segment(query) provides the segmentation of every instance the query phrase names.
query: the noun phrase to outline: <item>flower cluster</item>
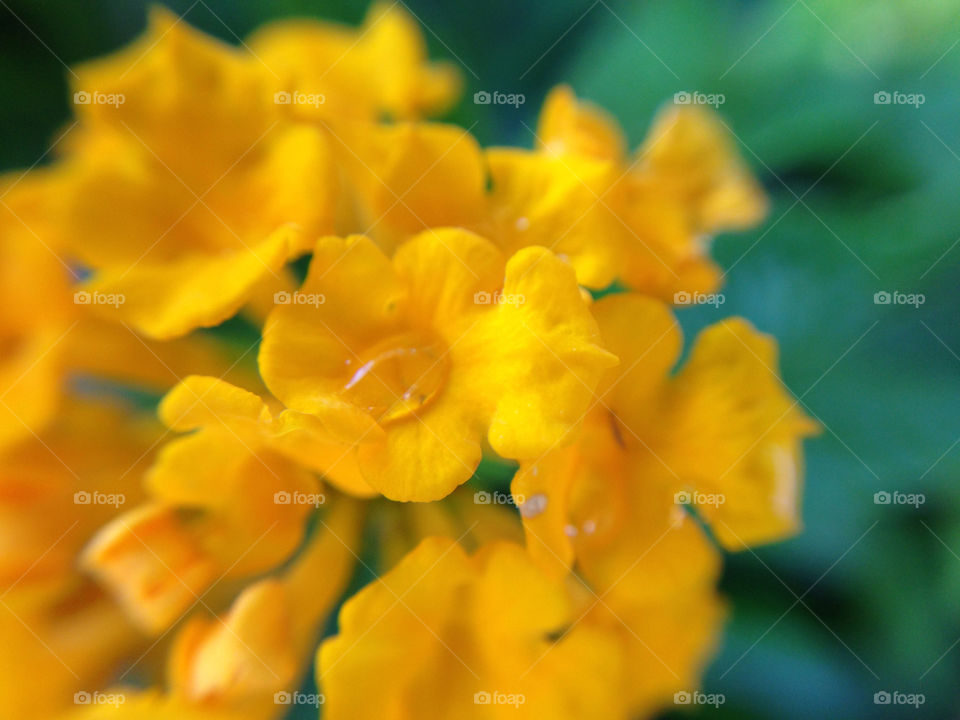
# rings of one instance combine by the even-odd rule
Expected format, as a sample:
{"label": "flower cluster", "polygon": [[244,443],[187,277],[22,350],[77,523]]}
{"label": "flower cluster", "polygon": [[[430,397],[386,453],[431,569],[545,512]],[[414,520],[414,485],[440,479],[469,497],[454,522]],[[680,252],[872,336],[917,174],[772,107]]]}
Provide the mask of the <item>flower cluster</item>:
{"label": "flower cluster", "polygon": [[[146,34],[125,50],[75,69],[76,119],[51,164],[0,181],[0,501],[2,558],[0,716],[46,718],[76,711],[82,718],[277,718],[293,704],[313,704],[328,718],[631,718],[655,713],[678,692],[695,690],[725,612],[716,590],[721,554],[784,537],[797,530],[802,438],[816,430],[778,380],[775,343],[739,318],[704,329],[677,371],[683,341],[669,301],[716,292],[723,277],[707,253],[710,236],[759,223],[766,202],[719,119],[699,105],[669,105],[633,154],[613,118],[559,86],[543,103],[533,149],[481,148],[468,131],[423,119],[446,110],[460,93],[455,70],[429,61],[419,28],[399,6],[377,5],[357,30],[308,20],[280,22],[258,30],[240,50],[204,36],[164,10],[153,11]],[[317,688],[301,685],[314,657]],[[321,640],[337,605],[336,631]]]}

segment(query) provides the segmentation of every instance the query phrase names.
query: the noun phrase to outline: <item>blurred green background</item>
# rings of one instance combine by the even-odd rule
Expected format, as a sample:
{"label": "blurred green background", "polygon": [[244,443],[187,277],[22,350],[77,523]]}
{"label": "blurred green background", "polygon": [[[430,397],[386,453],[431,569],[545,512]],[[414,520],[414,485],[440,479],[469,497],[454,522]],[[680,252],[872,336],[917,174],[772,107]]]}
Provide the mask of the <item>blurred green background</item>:
{"label": "blurred green background", "polygon": [[[825,432],[808,444],[803,534],[788,542],[728,558],[723,584],[732,615],[721,650],[708,671],[705,690],[726,695],[725,705],[683,711],[702,718],[793,718],[956,717],[960,660],[960,446],[960,317],[957,306],[960,277],[960,1],[819,0],[620,2],[609,0],[488,0],[483,4],[408,0],[408,7],[424,25],[433,56],[460,64],[468,87],[450,119],[470,128],[484,144],[531,144],[538,106],[550,86],[563,81],[617,115],[634,145],[642,139],[655,109],[680,90],[724,94],[720,111],[774,202],[767,222],[751,233],[718,238],[714,253],[728,273],[724,305],[683,310],[680,318],[688,334],[726,315],[741,314],[780,340],[784,380]],[[147,4],[138,0],[0,0],[0,165],[5,169],[30,166],[42,156],[70,114],[63,62],[69,64],[116,49],[141,31]],[[178,0],[165,3],[193,25],[233,43],[270,18],[303,15],[360,23],[367,0]],[[523,106],[474,106],[472,96],[478,90],[525,94]],[[876,691],[925,694],[921,709],[873,703]],[[877,491],[924,493],[922,506],[875,504]],[[923,305],[874,304],[875,292],[923,293]],[[874,103],[880,91],[923,94],[920,106]]]}

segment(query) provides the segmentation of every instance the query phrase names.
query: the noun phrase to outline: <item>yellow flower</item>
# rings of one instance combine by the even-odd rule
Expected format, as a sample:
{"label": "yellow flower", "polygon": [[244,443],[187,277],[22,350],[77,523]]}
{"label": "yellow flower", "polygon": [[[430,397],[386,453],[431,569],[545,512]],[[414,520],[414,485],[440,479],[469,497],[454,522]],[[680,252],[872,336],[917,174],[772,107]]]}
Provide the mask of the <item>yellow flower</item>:
{"label": "yellow flower", "polygon": [[537,131],[538,150],[493,149],[486,152],[493,182],[490,215],[507,233],[491,233],[511,248],[541,243],[570,258],[583,284],[600,289],[618,278],[629,287],[668,298],[678,291],[709,291],[719,283],[719,272],[707,256],[705,240],[718,231],[750,227],[764,216],[766,204],[761,191],[737,156],[721,122],[699,106],[675,106],[662,111],[634,159],[628,159],[622,133],[612,118],[591,105],[579,102],[567,87],[558,87],[547,97]]}
{"label": "yellow flower", "polygon": [[[480,147],[468,130],[419,120],[449,107],[459,90],[459,75],[446,64],[429,62],[423,35],[404,9],[378,2],[359,28],[309,21],[281,21],[260,29],[241,50],[204,36],[164,9],[153,10],[146,34],[118,54],[78,67],[72,89],[78,118],[52,166],[0,184],[0,420],[0,627],[0,715],[20,718],[277,720],[315,655],[325,718],[622,718],[654,714],[678,691],[697,687],[726,613],[717,591],[722,552],[785,537],[798,528],[802,438],[817,430],[779,381],[775,343],[736,317],[702,331],[682,368],[674,372],[683,340],[662,300],[630,293],[592,301],[589,291],[619,284],[659,298],[717,287],[721,275],[707,254],[710,236],[759,222],[766,203],[720,120],[699,107],[667,107],[633,156],[616,121],[561,86],[548,95],[533,150]],[[168,434],[130,408],[78,400],[72,381],[88,392],[167,392],[157,409]],[[242,312],[263,327],[255,375],[231,349],[230,329],[199,333]],[[509,495],[464,487],[488,449],[519,465]],[[351,581],[356,562],[380,576],[342,605],[335,635],[316,647],[325,621]],[[123,703],[70,709],[75,692],[113,692]],[[310,253],[309,271],[300,288],[290,261]]]}
{"label": "yellow flower", "polygon": [[[568,634],[562,630],[576,619],[574,608],[562,584],[552,581],[531,562],[519,546],[504,543],[487,546],[470,558],[454,541],[434,537],[423,542],[395,568],[348,600],[340,611],[338,635],[325,641],[319,653],[317,681],[326,699],[323,716],[332,720],[372,717],[390,719],[549,718],[620,717],[616,692],[619,652],[611,636],[577,623]],[[551,633],[564,634],[560,640],[551,641]]]}
{"label": "yellow flower", "polygon": [[613,163],[585,155],[562,156],[511,148],[492,148],[485,152],[492,187],[488,203],[489,233],[506,252],[514,252],[532,244],[543,244],[571,263],[580,283],[591,288],[606,288],[616,279],[620,265],[622,224],[601,199],[618,177],[618,170]]}
{"label": "yellow flower", "polygon": [[[691,583],[659,598],[650,597],[646,591],[647,584],[658,580],[657,569],[638,570],[629,566],[621,569],[621,575],[629,569],[625,577],[612,585],[597,588],[583,600],[588,608],[576,614],[583,626],[615,643],[619,651],[618,686],[612,691],[624,706],[623,718],[651,717],[673,705],[675,693],[693,691],[700,687],[705,666],[715,652],[725,615],[724,605],[711,585],[710,576],[703,576],[700,583]],[[675,554],[668,560],[677,569],[685,563],[684,555]],[[646,551],[657,552],[657,538],[651,536]]]}
{"label": "yellow flower", "polygon": [[[193,376],[184,379],[164,399],[159,408],[160,417],[169,428],[179,431],[198,430],[194,435],[171,444],[167,451],[167,458],[180,454],[184,468],[216,466],[210,462],[226,432],[230,444],[242,443],[248,449],[258,448],[280,454],[304,467],[320,473],[340,490],[357,497],[368,497],[376,494],[363,479],[353,454],[344,450],[342,444],[365,434],[376,433],[377,428],[372,421],[361,417],[345,417],[338,412],[309,414],[273,409],[258,396],[216,378]],[[162,485],[168,472],[158,469],[153,481],[155,485]],[[168,469],[170,482],[177,483],[178,467],[171,464]]]}
{"label": "yellow flower", "polygon": [[364,432],[356,437],[358,464],[369,485],[393,500],[437,500],[468,479],[479,462],[484,435],[502,457],[531,457],[564,440],[578,424],[600,374],[616,360],[596,344],[597,332],[570,268],[543,248],[528,248],[507,260],[486,240],[460,229],[442,229],[423,233],[402,246],[391,261],[368,238],[326,238],[318,244],[300,296],[319,302],[281,305],[267,319],[259,364],[268,387],[285,405],[299,412],[326,416],[334,413],[375,423],[375,432]]}
{"label": "yellow flower", "polygon": [[557,578],[574,569],[590,590],[585,595],[584,624],[610,632],[620,643],[627,680],[617,691],[634,714],[647,715],[668,703],[673,693],[697,688],[704,664],[711,655],[724,613],[714,588],[719,572],[719,554],[687,509],[700,513],[724,548],[735,549],[783,538],[796,530],[799,520],[800,441],[817,428],[796,406],[776,376],[776,345],[740,319],[727,320],[702,332],[682,370],[670,376],[682,347],[678,327],[667,307],[658,301],[630,294],[605,297],[592,306],[605,344],[622,359],[600,382],[596,400],[575,443],[522,464],[511,485],[525,525],[528,550],[541,567]]}
{"label": "yellow flower", "polygon": [[35,178],[17,179],[7,176],[0,179],[0,306],[4,307],[0,319],[0,447],[42,431],[54,415],[60,394],[63,342],[71,330],[71,314],[69,288],[65,269],[59,262],[53,249],[45,245],[49,240],[48,226],[44,214],[44,182]]}
{"label": "yellow flower", "polygon": [[316,532],[289,568],[276,577],[261,580],[242,591],[222,619],[192,618],[180,630],[171,651],[168,667],[172,694],[193,703],[240,712],[245,717],[273,717],[278,711],[275,695],[299,687],[308,660],[315,647],[316,633],[347,583],[355,563],[355,548],[359,540],[362,509],[355,501],[340,499],[333,503]]}
{"label": "yellow flower", "polygon": [[687,504],[707,521],[717,539],[729,550],[778,539],[797,530],[801,439],[817,427],[796,407],[778,378],[775,345],[740,319],[727,320],[703,331],[682,370],[670,376],[682,348],[679,330],[666,305],[631,294],[602,298],[592,307],[606,345],[621,358],[621,365],[606,373],[577,442],[521,465],[511,489],[525,500],[521,508],[529,553],[551,574],[562,577],[572,566],[600,599],[587,595],[585,623],[608,630],[620,639],[627,676],[643,680],[625,683],[619,692],[636,714],[650,714],[668,702],[674,692],[696,689],[705,660],[710,656],[724,613],[713,588],[719,573],[719,555],[686,509]]}
{"label": "yellow flower", "polygon": [[264,26],[249,39],[249,47],[273,75],[280,101],[299,113],[339,123],[345,120],[377,121],[385,114],[397,119],[411,119],[445,110],[459,94],[460,76],[449,63],[428,63],[424,38],[416,23],[402,7],[384,2],[372,5],[362,26],[356,30],[335,24],[305,20],[279,21]]}
{"label": "yellow flower", "polygon": [[60,185],[52,174],[0,177],[0,301],[5,309],[0,322],[0,447],[43,431],[56,416],[70,379],[79,376],[162,393],[183,375],[190,371],[224,375],[237,382],[258,383],[255,373],[236,364],[225,346],[211,338],[197,335],[165,343],[140,338],[127,326],[100,316],[89,292],[71,290],[74,272],[66,261],[51,208]]}
{"label": "yellow flower", "polygon": [[347,179],[346,185],[352,202],[349,226],[362,229],[362,234],[372,238],[390,254],[402,243],[419,233],[432,228],[455,226],[471,229],[481,224],[486,212],[485,179],[482,152],[477,142],[469,132],[457,127],[435,123],[400,123],[395,125],[342,127],[331,131],[334,147]]}
{"label": "yellow flower", "polygon": [[300,684],[320,626],[346,586],[355,562],[362,510],[356,502],[340,498],[325,514],[320,526],[288,568],[248,586],[236,596],[228,609],[212,618],[196,614],[177,630],[166,665],[167,693],[121,687],[107,688],[99,692],[123,699],[104,715],[103,705],[93,704],[70,716],[84,720],[106,717],[136,720],[179,720],[186,718],[229,720],[270,720],[285,710],[294,691]]}
{"label": "yellow flower", "polygon": [[112,590],[144,630],[158,634],[168,627],[212,584],[224,578],[245,578],[278,565],[292,554],[302,541],[308,515],[328,499],[309,469],[325,472],[332,481],[355,495],[372,495],[348,456],[331,438],[352,437],[359,430],[325,425],[319,417],[285,410],[274,417],[260,397],[214,378],[188,377],[169,393],[160,406],[160,418],[173,430],[194,432],[166,443],[144,479],[151,501],[122,515],[104,527],[84,553],[84,565],[105,585]]}
{"label": "yellow flower", "polygon": [[225,427],[212,427],[164,446],[146,479],[153,500],[118,517],[102,529],[84,551],[83,566],[114,593],[134,620],[147,632],[158,634],[179,618],[205,590],[220,579],[248,577],[278,565],[288,558],[301,543],[308,514],[325,500],[313,475],[268,448],[252,447]]}
{"label": "yellow flower", "polygon": [[[705,330],[697,340],[683,369],[673,377],[669,374],[679,355],[681,342],[678,326],[664,304],[634,295],[616,295],[599,301],[592,307],[605,343],[621,357],[621,365],[605,375],[579,441],[522,465],[513,482],[513,492],[527,499],[522,509],[531,553],[559,573],[575,562],[592,582],[595,573],[611,578],[643,549],[631,540],[646,525],[666,524],[688,504],[703,516],[725,548],[735,549],[788,536],[799,527],[800,440],[817,428],[791,400],[776,373],[776,344],[739,319],[727,320]],[[710,566],[709,551],[688,548],[674,554],[687,558],[686,565]],[[653,574],[667,583],[669,571]]]}
{"label": "yellow flower", "polygon": [[77,557],[83,545],[101,524],[116,516],[120,508],[141,498],[138,479],[148,463],[148,454],[161,429],[151,419],[133,415],[128,408],[70,400],[46,430],[8,447],[0,457],[0,581],[4,590],[0,604],[0,710],[4,717],[51,718],[72,705],[74,693],[100,685],[124,658],[144,651],[145,641],[114,602],[77,570]]}
{"label": "yellow flower", "polygon": [[85,289],[99,298],[116,299],[97,306],[153,338],[171,338],[201,326],[216,325],[231,316],[265,283],[282,287],[288,281],[281,269],[289,259],[304,252],[317,235],[332,231],[336,182],[326,136],[320,129],[292,121],[274,99],[270,76],[257,59],[195,32],[168,12],[155,9],[146,35],[126,50],[77,69],[74,91],[88,102],[77,105],[79,126],[65,143],[69,147],[59,167],[60,220],[70,251],[94,272]]}

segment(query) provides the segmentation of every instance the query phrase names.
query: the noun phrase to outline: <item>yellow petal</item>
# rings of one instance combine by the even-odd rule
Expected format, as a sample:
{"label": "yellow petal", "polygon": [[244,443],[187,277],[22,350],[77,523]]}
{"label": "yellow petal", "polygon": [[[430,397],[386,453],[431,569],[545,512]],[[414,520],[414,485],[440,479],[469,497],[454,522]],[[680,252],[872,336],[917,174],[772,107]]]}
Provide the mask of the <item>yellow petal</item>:
{"label": "yellow petal", "polygon": [[630,710],[629,717],[648,717],[675,706],[675,693],[690,693],[701,687],[706,664],[715,652],[726,614],[724,605],[712,588],[685,590],[666,601],[640,602],[622,596],[617,585],[604,598],[604,602],[596,604],[583,621],[584,626],[595,632],[606,632],[618,638],[622,656],[619,668],[624,682],[616,693]]}
{"label": "yellow petal", "polygon": [[361,528],[362,513],[359,504],[344,500],[336,503],[324,517],[316,534],[286,572],[281,576],[262,580],[250,586],[239,595],[223,618],[216,620],[195,618],[178,633],[168,664],[173,695],[208,707],[231,708],[260,717],[272,717],[275,712],[275,693],[287,692],[300,685],[300,674],[315,643],[318,627],[349,581]]}
{"label": "yellow petal", "polygon": [[[371,423],[354,424],[355,415],[346,416],[332,412],[318,416],[286,410],[274,417],[260,397],[215,378],[192,376],[185,379],[164,398],[159,407],[160,418],[172,429],[184,431],[206,426],[225,426],[233,437],[227,437],[227,441],[209,449],[210,457],[224,456],[212,464],[203,457],[208,441],[199,436],[181,441],[185,449],[193,443],[198,445],[200,457],[185,456],[183,471],[187,477],[198,467],[210,466],[215,469],[215,476],[223,478],[223,468],[234,467],[238,459],[255,448],[269,448],[310,469],[323,473],[337,486],[352,495],[366,497],[376,494],[362,478],[349,443],[371,431]],[[246,446],[237,451],[235,439]]]}
{"label": "yellow petal", "polygon": [[733,318],[708,328],[697,338],[688,362],[677,377],[668,400],[671,411],[671,439],[663,454],[689,488],[707,496],[698,508],[713,524],[714,531],[725,546],[732,549],[775,540],[796,531],[799,523],[800,465],[800,440],[818,429],[793,400],[778,376],[776,341],[756,331],[744,320]]}
{"label": "yellow petal", "polygon": [[162,339],[184,334],[195,327],[216,325],[235,313],[285,262],[306,249],[303,243],[333,229],[338,186],[326,133],[315,127],[290,121],[274,101],[270,76],[257,58],[206,37],[166,11],[156,11],[146,35],[125,51],[77,70],[76,91],[88,101],[78,100],[79,128],[57,170],[60,190],[55,206],[59,223],[71,229],[66,238],[69,250],[93,270],[91,289],[107,295],[104,307],[120,305],[116,314],[145,334]]}
{"label": "yellow petal", "polygon": [[4,641],[0,649],[0,710],[6,718],[58,718],[75,710],[77,694],[96,688],[119,667],[142,652],[143,637],[127,623],[118,609],[87,584],[70,598],[70,606],[21,608],[7,596],[0,610],[0,628]]}
{"label": "yellow petal", "polygon": [[463,324],[462,316],[477,311],[478,294],[496,289],[502,283],[505,261],[503,255],[488,241],[466,230],[451,228],[439,228],[426,231],[416,236],[398,250],[393,258],[398,278],[409,289],[403,310],[410,318],[448,335],[447,340],[452,344],[458,339],[451,333],[451,326],[460,329]]}
{"label": "yellow petal", "polygon": [[[73,79],[73,91],[90,95],[85,103],[82,96],[74,107],[82,124],[111,129],[149,147],[178,175],[189,180],[205,174],[210,182],[248,150],[257,137],[269,127],[276,112],[265,79],[268,73],[254,56],[197,31],[173,13],[157,5],[151,12],[146,33],[121,51],[77,67]],[[204,169],[197,159],[216,159]],[[100,93],[104,100],[93,102],[93,93]]]}
{"label": "yellow petal", "polygon": [[518,546],[502,543],[487,547],[470,558],[450,539],[426,539],[396,567],[349,600],[340,612],[339,634],[323,643],[319,654],[318,681],[326,696],[325,716],[335,720],[373,715],[398,720],[428,717],[444,720],[494,718],[579,718],[589,708],[609,708],[613,695],[615,643],[596,633],[575,633],[554,643],[546,635],[574,619],[563,587],[542,575]]}
{"label": "yellow petal", "polygon": [[290,685],[294,679],[298,663],[292,642],[290,621],[287,616],[286,597],[282,583],[275,580],[264,580],[249,587],[237,597],[225,619],[215,623],[198,617],[182,629],[172,653],[171,664],[182,676],[174,679],[183,685],[177,689],[196,703],[228,696],[272,696],[274,689]]}
{"label": "yellow petal", "polygon": [[459,74],[447,63],[429,63],[422,34],[409,13],[399,6],[376,3],[370,9],[362,27],[356,28],[302,19],[277,21],[259,28],[248,41],[250,48],[279,79],[277,87],[295,114],[332,121],[378,121],[384,113],[397,118],[412,118],[443,111],[452,103],[459,91]]}
{"label": "yellow petal", "polygon": [[16,181],[9,175],[0,176],[2,199],[0,206],[0,303],[4,309],[0,322],[0,447],[42,431],[52,418],[58,405],[64,368],[63,357],[75,328],[68,286],[69,271],[63,263],[54,230],[56,223],[50,216],[49,206],[58,189],[44,174],[36,179],[31,175]]}
{"label": "yellow petal", "polygon": [[324,238],[316,247],[307,277],[300,293],[324,299],[318,305],[294,304],[279,305],[268,317],[259,356],[261,372],[270,391],[288,406],[301,412],[318,413],[332,406],[350,407],[348,403],[334,403],[330,396],[341,389],[338,381],[331,381],[353,356],[350,345],[375,338],[395,326],[398,301],[403,292],[389,261],[367,238]]}
{"label": "yellow petal", "polygon": [[720,271],[709,257],[709,238],[698,229],[688,200],[674,191],[654,173],[632,173],[623,179],[615,194],[617,206],[623,221],[623,254],[620,280],[630,288],[678,304],[677,292],[713,293],[721,283]]}
{"label": "yellow petal", "polygon": [[556,154],[567,154],[582,155],[608,161],[621,161],[626,153],[626,142],[622,132],[615,119],[600,108],[579,100],[568,86],[560,85],[551,90],[544,102],[538,125],[538,143],[549,152]]}
{"label": "yellow petal", "polygon": [[643,146],[638,151],[641,161],[637,169],[640,174],[648,175],[683,201],[691,215],[694,233],[713,233],[724,230],[744,229],[758,223],[766,213],[767,203],[764,194],[737,153],[728,129],[710,110],[698,105],[676,106],[671,105],[658,115]]}
{"label": "yellow petal", "polygon": [[100,693],[95,703],[92,693],[85,691],[90,698],[89,703],[73,709],[68,715],[64,716],[66,720],[254,720],[258,715],[248,714],[191,704],[179,698],[166,696],[155,690],[140,691],[125,687],[109,689]]}
{"label": "yellow petal", "polygon": [[453,102],[460,89],[460,77],[456,69],[449,63],[428,64],[425,40],[414,18],[400,6],[382,1],[372,5],[365,20],[362,38],[375,70],[369,78],[380,86],[382,108],[397,118],[412,118],[443,111]]}
{"label": "yellow petal", "polygon": [[[497,305],[493,312],[486,314],[466,340],[451,351],[455,364],[472,365],[476,376],[476,391],[497,398],[488,433],[489,444],[502,456],[512,458],[533,458],[563,442],[578,425],[595,398],[594,390],[604,371],[616,364],[617,358],[599,346],[599,332],[579,291],[572,268],[543,248],[526,248],[515,255],[507,264],[503,295],[518,300]],[[484,355],[479,347],[493,348]]]}
{"label": "yellow petal", "polygon": [[105,305],[118,316],[144,334],[159,339],[166,339],[182,335],[196,327],[217,325],[232,316],[245,301],[253,286],[265,276],[279,271],[285,262],[301,252],[301,241],[296,231],[288,227],[279,230],[254,246],[244,247],[224,255],[193,254],[171,262],[160,264],[145,263],[98,273],[87,286],[87,291],[112,300]]}
{"label": "yellow petal", "polygon": [[484,207],[485,176],[481,152],[476,140],[465,130],[449,125],[406,123],[357,128],[351,132],[339,130],[341,156],[357,197],[357,224],[389,250],[415,234],[431,228],[450,226],[473,227],[481,218]]}
{"label": "yellow petal", "polygon": [[131,618],[146,632],[158,634],[181,617],[215,578],[217,570],[215,562],[201,551],[196,540],[171,508],[160,505],[148,505],[124,515],[102,529],[84,551],[81,564],[112,592]]}
{"label": "yellow petal", "polygon": [[326,500],[312,475],[269,448],[240,437],[230,428],[211,426],[191,435],[167,443],[145,479],[153,497],[181,508],[203,511],[203,531],[197,534],[206,552],[233,575],[246,575],[276,566],[290,555],[302,541],[307,515]]}
{"label": "yellow petal", "polygon": [[273,433],[267,437],[272,448],[308,468],[324,474],[325,479],[340,490],[354,497],[371,497],[377,494],[364,478],[350,443],[357,438],[363,438],[368,432],[375,437],[379,436],[379,430],[365,423],[360,427],[351,426],[344,432],[339,432],[330,421],[331,415],[324,422],[316,416],[288,410],[277,416]]}
{"label": "yellow petal", "polygon": [[171,429],[182,432],[211,424],[219,424],[231,420],[246,420],[257,421],[268,411],[264,402],[256,395],[216,378],[192,375],[184,379],[165,396],[158,409],[159,418]]}
{"label": "yellow petal", "polygon": [[621,225],[612,212],[607,194],[618,173],[616,166],[609,162],[576,155],[554,155],[510,149],[490,149],[486,153],[492,184],[490,199],[490,236],[509,254],[532,245],[543,245],[572,264],[581,283],[592,288],[601,289],[611,284],[619,272]]}
{"label": "yellow petal", "polygon": [[470,478],[482,455],[482,431],[467,402],[453,387],[448,386],[441,399],[426,411],[387,429],[384,442],[363,444],[357,451],[362,472],[368,484],[390,499],[402,501],[431,501],[444,497]]}

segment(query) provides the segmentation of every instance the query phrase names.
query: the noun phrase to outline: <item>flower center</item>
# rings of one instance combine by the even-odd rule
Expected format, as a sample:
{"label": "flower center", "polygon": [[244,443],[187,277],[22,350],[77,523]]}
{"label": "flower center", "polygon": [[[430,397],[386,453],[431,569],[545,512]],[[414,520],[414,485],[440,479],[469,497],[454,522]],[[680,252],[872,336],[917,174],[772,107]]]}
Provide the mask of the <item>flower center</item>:
{"label": "flower center", "polygon": [[443,388],[449,373],[449,362],[441,342],[429,340],[415,333],[407,333],[391,337],[370,347],[357,357],[348,361],[347,381],[341,395],[350,402],[364,409],[382,424],[405,418],[427,407]]}

